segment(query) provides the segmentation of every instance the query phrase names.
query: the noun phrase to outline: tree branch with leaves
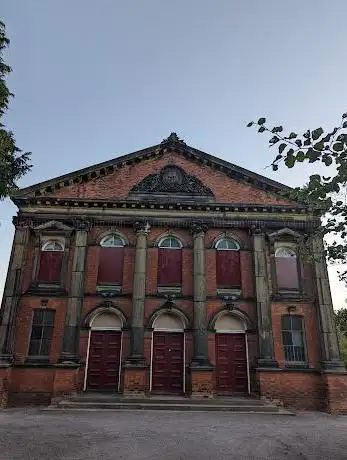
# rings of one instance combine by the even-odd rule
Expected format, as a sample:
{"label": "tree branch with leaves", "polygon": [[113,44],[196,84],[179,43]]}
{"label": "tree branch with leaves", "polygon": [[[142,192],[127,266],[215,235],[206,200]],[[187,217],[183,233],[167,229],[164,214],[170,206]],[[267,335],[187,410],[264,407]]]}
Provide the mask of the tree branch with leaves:
{"label": "tree branch with leaves", "polygon": [[[347,169],[347,113],[343,113],[340,124],[327,133],[321,127],[306,131],[301,134],[294,132],[285,132],[282,126],[269,127],[265,118],[259,118],[258,122],[251,121],[246,126],[256,128],[258,132],[269,135],[269,147],[277,151],[271,164],[273,170],[277,171],[283,163],[287,168],[292,168],[303,162],[320,164],[327,168],[327,175],[314,174],[310,176],[308,183],[301,187],[294,188],[288,192],[284,192],[288,198],[307,204],[314,212],[322,216],[322,226],[320,230],[323,236],[331,234],[336,240],[325,245],[328,261],[342,264],[347,262],[347,201],[346,197]],[[347,280],[347,269],[339,273],[342,280]]]}
{"label": "tree branch with leaves", "polygon": [[6,35],[5,25],[0,20],[0,200],[13,193],[17,188],[17,181],[32,168],[29,163],[30,157],[29,151],[24,153],[16,144],[13,132],[7,129],[2,121],[9,106],[10,100],[13,96],[6,84],[6,78],[12,70],[10,66],[6,64],[4,57],[4,53],[10,42]]}

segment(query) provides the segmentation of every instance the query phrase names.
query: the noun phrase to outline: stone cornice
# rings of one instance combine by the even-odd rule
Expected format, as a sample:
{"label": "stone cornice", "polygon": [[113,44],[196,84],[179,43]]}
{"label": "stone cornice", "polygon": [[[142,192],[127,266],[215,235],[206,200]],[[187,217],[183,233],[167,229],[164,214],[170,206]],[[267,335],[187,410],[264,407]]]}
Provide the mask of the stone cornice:
{"label": "stone cornice", "polygon": [[[136,216],[135,213],[128,215],[102,215],[87,216],[89,227],[95,226],[109,228],[117,227],[119,230],[123,227],[133,227],[135,221],[144,222],[151,227],[183,228],[191,230],[194,224],[203,225],[209,228],[241,228],[249,230],[253,228],[281,229],[286,227],[294,229],[298,231],[303,230],[308,232],[319,227],[320,223],[319,219],[305,219],[305,215],[301,220],[298,215],[294,218],[285,214],[281,215],[264,215],[260,218],[258,214],[253,217],[250,213],[242,215],[213,217],[207,214],[201,215],[197,218],[192,216],[165,215],[161,216],[156,213],[152,215]],[[40,213],[22,213],[19,217],[27,226],[31,228],[52,219],[59,220],[65,224],[75,229],[79,229],[80,223],[80,215],[66,214],[55,214],[52,208],[52,214]]]}
{"label": "stone cornice", "polygon": [[13,199],[14,202],[21,210],[27,207],[34,208],[55,208],[59,207],[68,208],[83,208],[87,214],[89,209],[99,209],[103,210],[118,209],[126,209],[137,210],[146,209],[190,211],[218,212],[251,213],[265,213],[298,214],[312,214],[312,210],[299,204],[293,205],[277,205],[271,204],[267,205],[234,203],[205,203],[187,202],[181,203],[168,200],[164,202],[147,200],[148,201],[138,200],[109,200],[93,199],[71,198],[59,198],[51,196],[43,197],[18,197]]}

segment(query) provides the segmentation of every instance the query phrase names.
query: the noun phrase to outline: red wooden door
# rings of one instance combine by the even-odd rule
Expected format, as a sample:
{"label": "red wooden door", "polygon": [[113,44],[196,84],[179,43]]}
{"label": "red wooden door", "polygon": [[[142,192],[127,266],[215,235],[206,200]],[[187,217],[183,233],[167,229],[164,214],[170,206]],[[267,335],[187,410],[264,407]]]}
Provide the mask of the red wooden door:
{"label": "red wooden door", "polygon": [[159,393],[173,393],[177,394],[183,392],[183,368],[184,362],[183,353],[184,333],[178,333],[154,332],[153,337],[153,351],[152,374],[152,391]]}
{"label": "red wooden door", "polygon": [[246,352],[245,334],[222,334],[217,333],[215,337],[216,341],[216,390],[220,393],[246,393],[248,389],[247,363]]}
{"label": "red wooden door", "polygon": [[103,390],[109,390],[118,391],[118,390],[121,344],[121,332],[115,331],[92,331],[91,336],[89,353],[88,372],[87,385],[88,389]]}

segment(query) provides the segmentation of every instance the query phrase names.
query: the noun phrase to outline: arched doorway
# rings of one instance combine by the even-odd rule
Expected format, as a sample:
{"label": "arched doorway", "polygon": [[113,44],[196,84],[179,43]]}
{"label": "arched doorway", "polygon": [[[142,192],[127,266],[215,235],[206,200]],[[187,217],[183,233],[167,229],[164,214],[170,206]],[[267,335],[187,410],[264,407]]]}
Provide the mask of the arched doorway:
{"label": "arched doorway", "polygon": [[216,333],[215,337],[216,357],[216,390],[218,394],[242,394],[249,393],[249,378],[248,357],[246,327],[245,322],[238,316],[229,312],[224,312],[215,320],[215,329]]}
{"label": "arched doorway", "polygon": [[184,324],[181,318],[173,312],[165,311],[157,316],[153,323],[152,353],[151,362],[151,392],[161,394],[182,394],[185,390],[185,361],[184,338]]}
{"label": "arched doorway", "polygon": [[102,310],[90,319],[90,329],[88,345],[86,372],[84,390],[111,391],[119,391],[120,383],[120,378],[122,347],[122,319],[116,312]]}

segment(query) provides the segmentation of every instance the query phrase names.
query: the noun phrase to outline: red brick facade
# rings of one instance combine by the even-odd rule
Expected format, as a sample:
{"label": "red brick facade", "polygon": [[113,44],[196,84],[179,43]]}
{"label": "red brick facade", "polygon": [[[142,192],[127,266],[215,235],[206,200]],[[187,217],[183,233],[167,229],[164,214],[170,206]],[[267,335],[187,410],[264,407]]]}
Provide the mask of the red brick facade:
{"label": "red brick facade", "polygon": [[[183,357],[183,392],[194,397],[213,396],[218,392],[216,373],[222,351],[216,348],[215,335],[220,332],[244,332],[247,345],[243,364],[249,393],[298,408],[343,411],[347,409],[347,378],[337,364],[337,356],[322,356],[320,298],[316,291],[317,276],[324,276],[324,267],[319,269],[300,256],[300,291],[282,294],[275,285],[274,251],[279,243],[294,248],[304,232],[309,233],[317,220],[307,210],[281,197],[279,185],[245,172],[202,153],[186,147],[183,143],[173,139],[162,149],[158,146],[131,155],[125,159],[76,175],[21,191],[14,199],[20,210],[14,246],[19,252],[11,258],[2,309],[0,340],[2,359],[0,363],[0,404],[47,403],[56,396],[88,390],[88,358],[92,352],[90,342],[94,319],[114,314],[121,333],[120,369],[114,389],[123,393],[150,393],[152,386],[153,335],[156,331],[156,321],[162,317],[167,321],[181,321],[184,338],[184,350],[177,350]],[[130,193],[147,176],[160,173],[163,167],[177,167],[209,188],[211,198],[190,197],[169,191],[164,194],[153,192],[153,202],[139,194],[135,200]],[[182,243],[182,283],[173,290],[162,291],[158,283],[158,243],[165,234],[176,238]],[[98,279],[100,245],[103,235],[118,234],[124,241],[122,283],[118,286],[100,286]],[[217,285],[216,241],[226,237],[235,240],[239,248],[241,289],[225,289]],[[40,285],[37,281],[41,242],[43,238],[60,238],[65,245],[60,286]],[[55,314],[48,355],[29,359],[29,345],[34,336],[32,320],[34,309],[53,310]],[[305,362],[291,364],[286,359],[283,338],[283,317],[291,315],[302,319]],[[147,223],[144,250],[141,263],[137,221]],[[206,347],[205,364],[197,363],[197,348]],[[134,346],[134,333],[140,328],[144,332],[142,344]],[[11,277],[20,270],[20,287],[16,292]],[[270,350],[266,356],[262,350],[264,336],[269,336]],[[335,361],[334,373],[320,365],[324,361]],[[49,332],[37,329],[41,346]],[[77,351],[66,358],[74,346],[71,334],[76,334]],[[136,362],[134,352],[139,345],[143,357]],[[135,281],[143,275],[145,279],[144,290]],[[197,324],[197,316],[203,304],[202,323]],[[266,280],[266,289],[261,287],[260,277]],[[275,366],[259,364],[270,359]],[[262,250],[257,252],[257,241],[264,245]],[[168,334],[176,328],[164,325]],[[196,338],[202,326],[204,338]],[[202,239],[200,250],[196,238]]]}

